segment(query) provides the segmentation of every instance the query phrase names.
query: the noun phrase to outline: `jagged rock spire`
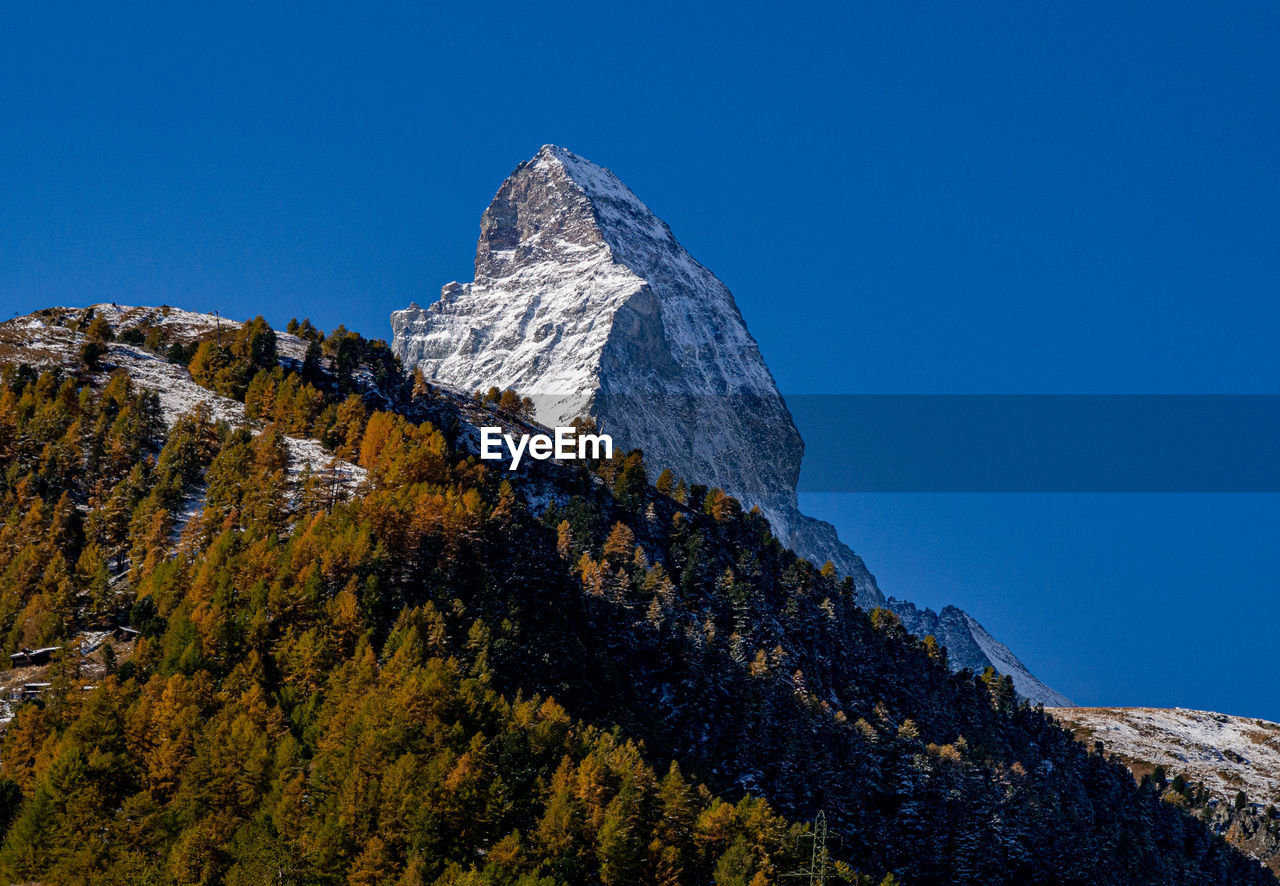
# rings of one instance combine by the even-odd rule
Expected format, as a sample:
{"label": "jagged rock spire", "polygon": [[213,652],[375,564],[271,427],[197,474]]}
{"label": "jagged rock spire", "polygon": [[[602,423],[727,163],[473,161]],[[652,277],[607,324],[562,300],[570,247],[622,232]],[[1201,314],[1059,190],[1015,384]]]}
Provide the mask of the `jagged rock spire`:
{"label": "jagged rock spire", "polygon": [[[539,421],[563,425],[581,414],[596,417],[622,446],[643,448],[654,471],[666,466],[691,481],[722,487],[765,512],[785,542],[800,546],[795,490],[804,444],[728,289],[677,242],[667,225],[612,173],[563,148],[548,145],[504,180],[482,217],[473,283],[445,285],[440,300],[428,308],[394,313],[395,347],[407,364],[419,364],[430,377],[459,387],[511,387],[535,400]],[[845,557],[847,572],[860,565]]]}

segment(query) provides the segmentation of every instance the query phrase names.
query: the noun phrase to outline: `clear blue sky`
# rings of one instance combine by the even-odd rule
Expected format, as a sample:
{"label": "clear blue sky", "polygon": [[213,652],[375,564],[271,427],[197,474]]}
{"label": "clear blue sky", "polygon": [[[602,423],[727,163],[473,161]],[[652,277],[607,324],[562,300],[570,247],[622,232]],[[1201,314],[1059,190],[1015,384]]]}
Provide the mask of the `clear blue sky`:
{"label": "clear blue sky", "polygon": [[[469,278],[479,215],[503,177],[544,142],[557,142],[615,170],[731,288],[784,393],[1280,393],[1280,73],[1280,8],[1272,4],[1040,4],[1005,10],[956,4],[737,4],[411,4],[209,4],[6,4],[0,15],[0,304],[4,316],[55,303],[162,302],[284,321],[295,314],[385,337],[389,310],[433,299],[444,281]],[[1280,695],[1270,660],[1280,619],[1280,508],[1270,496],[899,496],[806,496],[806,504],[834,520],[892,593],[936,606],[952,601],[972,611],[1050,683],[1083,703],[1190,705],[1280,719]]]}

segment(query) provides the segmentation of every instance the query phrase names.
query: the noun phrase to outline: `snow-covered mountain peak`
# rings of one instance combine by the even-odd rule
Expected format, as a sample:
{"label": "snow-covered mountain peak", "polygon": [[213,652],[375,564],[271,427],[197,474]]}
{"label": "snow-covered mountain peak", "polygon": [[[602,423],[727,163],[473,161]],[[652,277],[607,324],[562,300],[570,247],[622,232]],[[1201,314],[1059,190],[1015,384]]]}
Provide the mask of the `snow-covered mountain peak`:
{"label": "snow-covered mountain peak", "polygon": [[679,248],[669,227],[651,211],[639,197],[611,171],[561,147],[549,145],[544,147],[533,161],[534,166],[553,174],[553,166],[588,199],[606,236],[613,234],[611,246],[616,247],[636,238],[643,238],[653,241],[652,245],[673,252]]}
{"label": "snow-covered mountain peak", "polygon": [[[398,350],[407,363],[419,363],[430,376],[465,388],[474,382],[514,388],[536,399],[539,420],[555,425],[589,413],[600,396],[660,398],[704,398],[696,407],[721,409],[709,401],[740,392],[769,401],[771,417],[779,420],[769,431],[787,437],[796,454],[780,464],[781,495],[792,497],[803,444],[728,290],[678,244],[666,225],[611,172],[557,146],[546,146],[505,180],[482,217],[473,284],[447,283],[439,300],[424,310],[415,305],[392,315]],[[641,359],[622,360],[624,352]]]}
{"label": "snow-covered mountain peak", "polygon": [[589,199],[609,201],[630,207],[635,211],[652,214],[646,205],[610,170],[594,163],[560,146],[545,144],[529,163],[538,168],[558,167]]}

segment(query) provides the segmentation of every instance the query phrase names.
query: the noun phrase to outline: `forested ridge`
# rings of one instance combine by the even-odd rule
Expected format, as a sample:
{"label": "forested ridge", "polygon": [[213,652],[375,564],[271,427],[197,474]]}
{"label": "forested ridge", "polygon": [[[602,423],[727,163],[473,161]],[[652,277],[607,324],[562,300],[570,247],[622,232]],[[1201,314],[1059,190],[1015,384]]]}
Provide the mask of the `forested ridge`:
{"label": "forested ridge", "polygon": [[[514,474],[477,461],[465,448],[476,409],[503,423],[523,422],[518,396],[460,396],[403,375],[383,344],[292,323],[306,356],[281,362],[274,332],[262,321],[177,342],[159,323],[117,328],[76,311],[48,321],[76,325],[74,365],[30,367],[11,349],[0,380],[0,628],[8,651],[56,646],[46,691],[16,707],[0,752],[0,874],[12,881],[154,883],[772,883],[810,863],[803,824],[822,811],[832,826],[830,878],[913,883],[1275,883],[1269,875],[1100,751],[1083,748],[1043,713],[1018,701],[1007,678],[950,671],[938,644],[909,637],[891,613],[858,609],[848,582],[783,550],[762,518],[723,493],[650,472],[639,452],[581,466],[534,463]],[[200,407],[170,425],[153,394],[112,363],[121,342],[167,356],[212,392],[241,401],[251,426],[235,427]],[[358,486],[292,464],[288,438],[309,437],[365,472]],[[87,631],[126,624],[140,632],[88,682],[75,642]]]}

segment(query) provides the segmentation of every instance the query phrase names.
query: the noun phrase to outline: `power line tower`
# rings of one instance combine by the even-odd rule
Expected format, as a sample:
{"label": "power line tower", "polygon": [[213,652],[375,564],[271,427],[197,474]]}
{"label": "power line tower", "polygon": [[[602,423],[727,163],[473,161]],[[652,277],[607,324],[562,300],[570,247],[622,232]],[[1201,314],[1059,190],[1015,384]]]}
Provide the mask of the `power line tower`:
{"label": "power line tower", "polygon": [[820,810],[815,818],[808,837],[812,842],[811,858],[808,867],[784,876],[794,878],[807,878],[806,882],[812,886],[825,886],[826,880],[828,857],[826,845],[828,833],[827,824],[824,811]]}

